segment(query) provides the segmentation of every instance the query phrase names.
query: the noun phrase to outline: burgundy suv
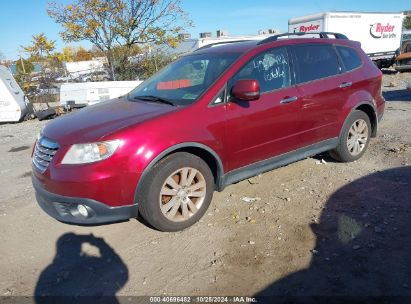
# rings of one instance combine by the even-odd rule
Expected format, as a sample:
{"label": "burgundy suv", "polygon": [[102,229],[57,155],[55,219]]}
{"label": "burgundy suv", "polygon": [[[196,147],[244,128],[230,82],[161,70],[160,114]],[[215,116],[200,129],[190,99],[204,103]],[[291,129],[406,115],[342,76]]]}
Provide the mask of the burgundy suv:
{"label": "burgundy suv", "polygon": [[259,41],[247,41],[210,45],[180,58],[140,85],[126,96],[85,108],[77,112],[54,120],[43,129],[35,145],[32,158],[34,186],[38,203],[51,216],[62,222],[87,225],[114,222],[136,217],[138,213],[152,226],[163,231],[176,231],[191,226],[200,219],[210,204],[214,190],[221,191],[228,185],[274,168],[326,151],[339,161],[347,162],[357,160],[365,153],[371,137],[376,137],[378,123],[383,114],[385,102],[381,94],[382,74],[360,48],[360,44],[338,34],[320,33],[320,38],[288,38],[278,35]]}

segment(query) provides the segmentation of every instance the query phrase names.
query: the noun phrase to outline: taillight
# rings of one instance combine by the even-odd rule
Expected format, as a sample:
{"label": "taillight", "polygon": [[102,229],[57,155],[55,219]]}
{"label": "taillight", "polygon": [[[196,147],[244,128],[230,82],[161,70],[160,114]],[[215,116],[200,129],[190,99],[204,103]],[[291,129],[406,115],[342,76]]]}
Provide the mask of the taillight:
{"label": "taillight", "polygon": [[378,80],[378,84],[380,88],[380,95],[382,96],[383,91],[381,90],[383,90],[382,86],[383,88],[382,82],[383,84],[383,75],[381,71],[379,69],[379,74],[377,78]]}

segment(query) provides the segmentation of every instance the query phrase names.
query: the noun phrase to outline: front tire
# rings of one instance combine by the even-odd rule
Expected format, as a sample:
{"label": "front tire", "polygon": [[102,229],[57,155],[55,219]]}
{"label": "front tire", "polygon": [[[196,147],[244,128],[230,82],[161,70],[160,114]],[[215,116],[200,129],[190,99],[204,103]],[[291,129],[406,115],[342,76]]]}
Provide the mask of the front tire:
{"label": "front tire", "polygon": [[192,154],[184,152],[178,152],[168,156],[161,160],[151,169],[142,182],[142,186],[137,195],[137,202],[139,205],[139,212],[146,221],[155,228],[161,231],[177,231],[182,230],[194,224],[202,217],[209,207],[212,197],[214,189],[214,180],[213,175],[208,165],[200,158]]}
{"label": "front tire", "polygon": [[338,145],[336,149],[330,151],[330,155],[335,159],[342,162],[351,162],[356,160],[362,157],[366,150],[368,146],[372,132],[370,120],[367,114],[362,111],[356,110],[347,118],[342,129],[339,139]]}

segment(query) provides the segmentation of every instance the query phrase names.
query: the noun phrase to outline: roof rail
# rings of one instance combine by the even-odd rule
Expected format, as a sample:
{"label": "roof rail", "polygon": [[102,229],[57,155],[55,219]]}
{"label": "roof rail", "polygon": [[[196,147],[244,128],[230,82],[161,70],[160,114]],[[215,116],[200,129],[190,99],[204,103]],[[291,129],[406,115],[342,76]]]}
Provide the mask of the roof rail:
{"label": "roof rail", "polygon": [[194,51],[194,52],[197,51],[204,49],[209,48],[213,46],[223,44],[236,43],[240,42],[253,41],[251,40],[233,40],[229,41],[222,41],[214,43],[208,44],[199,48]]}
{"label": "roof rail", "polygon": [[348,37],[343,34],[339,33],[331,32],[295,32],[291,33],[284,33],[276,35],[271,36],[259,42],[258,45],[264,44],[270,42],[277,41],[279,37],[292,36],[297,36],[310,35],[314,34],[315,35],[319,35],[319,38],[330,38],[329,35],[334,35],[335,39],[348,39]]}

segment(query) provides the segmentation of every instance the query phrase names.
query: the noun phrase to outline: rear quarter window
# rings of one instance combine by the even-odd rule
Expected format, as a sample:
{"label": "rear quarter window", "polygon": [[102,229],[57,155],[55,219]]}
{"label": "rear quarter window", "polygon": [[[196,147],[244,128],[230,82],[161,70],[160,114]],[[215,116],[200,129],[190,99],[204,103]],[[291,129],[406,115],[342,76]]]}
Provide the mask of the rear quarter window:
{"label": "rear quarter window", "polygon": [[361,66],[361,60],[356,50],[352,48],[348,47],[340,46],[336,46],[336,48],[347,71],[349,71]]}
{"label": "rear quarter window", "polygon": [[338,57],[333,46],[324,44],[320,44],[316,45],[299,45],[293,47],[296,79],[298,83],[303,83],[336,75],[340,73],[340,67]]}

